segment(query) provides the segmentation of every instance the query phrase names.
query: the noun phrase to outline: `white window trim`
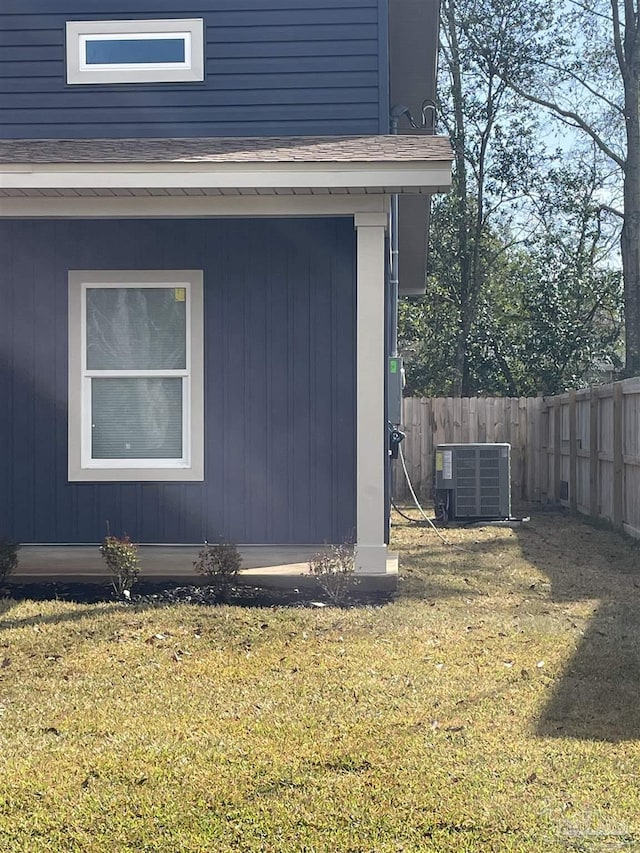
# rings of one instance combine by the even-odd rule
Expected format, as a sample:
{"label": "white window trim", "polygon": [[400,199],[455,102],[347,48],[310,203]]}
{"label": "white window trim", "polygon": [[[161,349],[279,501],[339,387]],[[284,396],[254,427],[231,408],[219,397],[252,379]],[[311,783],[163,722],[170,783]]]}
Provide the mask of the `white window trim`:
{"label": "white window trim", "polygon": [[[199,481],[204,480],[204,386],[203,307],[203,272],[198,270],[92,271],[69,271],[69,340],[68,362],[69,366],[68,441],[68,478],[70,482]],[[160,371],[96,371],[86,369],[86,290],[93,287],[118,288],[127,287],[173,287],[186,289],[187,357],[185,370]],[[91,458],[91,379],[97,376],[106,377],[167,376],[183,377],[183,459],[108,460]]]}
{"label": "white window trim", "polygon": [[[69,21],[66,25],[67,84],[106,84],[174,82],[196,82],[204,80],[204,19],[160,19],[155,20],[107,21]],[[86,43],[91,40],[140,39],[151,39],[155,37],[163,39],[172,38],[182,38],[185,42],[185,61],[178,63],[150,63],[86,64]]]}
{"label": "white window trim", "polygon": [[[135,72],[139,69],[148,70],[183,70],[190,69],[192,63],[191,32],[176,32],[158,33],[149,33],[95,34],[79,36],[79,68],[83,75],[95,71],[105,72],[109,73],[112,69]],[[185,61],[155,63],[151,62],[139,63],[86,63],[86,48],[88,42],[99,41],[166,40],[176,39],[184,41],[185,51]]]}

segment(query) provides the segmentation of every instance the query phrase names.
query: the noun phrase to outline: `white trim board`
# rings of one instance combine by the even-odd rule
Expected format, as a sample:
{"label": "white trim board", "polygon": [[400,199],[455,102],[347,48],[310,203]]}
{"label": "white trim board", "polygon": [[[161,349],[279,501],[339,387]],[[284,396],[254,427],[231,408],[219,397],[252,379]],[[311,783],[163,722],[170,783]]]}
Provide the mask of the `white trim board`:
{"label": "white trim board", "polygon": [[319,163],[313,164],[291,163],[226,163],[80,164],[0,164],[0,189],[12,190],[81,189],[221,189],[241,190],[246,189],[312,189],[368,190],[395,193],[404,189],[435,193],[448,191],[452,182],[450,162],[412,163]]}
{"label": "white trim board", "polygon": [[385,542],[385,476],[386,454],[385,393],[385,243],[387,219],[383,214],[361,214],[355,217],[357,236],[356,357],[356,536],[355,559],[356,571],[360,573],[384,573],[387,569],[387,548]]}
{"label": "white trim board", "polygon": [[200,196],[80,197],[0,198],[0,218],[169,218],[284,217],[353,216],[360,213],[388,212],[389,196],[381,194],[361,195],[324,195],[310,196],[249,195],[245,196]]}

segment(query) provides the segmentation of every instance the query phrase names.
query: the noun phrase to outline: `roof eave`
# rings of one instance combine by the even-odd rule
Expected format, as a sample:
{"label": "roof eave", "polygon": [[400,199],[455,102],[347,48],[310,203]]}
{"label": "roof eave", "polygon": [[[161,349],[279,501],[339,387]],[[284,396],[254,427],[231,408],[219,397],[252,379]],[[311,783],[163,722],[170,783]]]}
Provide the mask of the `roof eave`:
{"label": "roof eave", "polygon": [[447,160],[428,161],[323,163],[280,162],[256,163],[157,162],[150,163],[0,163],[0,194],[12,194],[16,191],[33,192],[55,190],[89,190],[131,193],[158,190],[190,192],[211,190],[217,193],[244,191],[295,191],[414,193],[447,192],[451,184],[451,162]]}

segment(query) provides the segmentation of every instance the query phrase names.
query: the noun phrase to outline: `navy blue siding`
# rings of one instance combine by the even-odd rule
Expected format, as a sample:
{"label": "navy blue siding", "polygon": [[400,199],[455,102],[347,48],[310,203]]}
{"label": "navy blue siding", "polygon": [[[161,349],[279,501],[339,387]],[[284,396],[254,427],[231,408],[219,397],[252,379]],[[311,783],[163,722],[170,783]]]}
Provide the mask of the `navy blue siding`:
{"label": "navy blue siding", "polygon": [[[273,220],[221,221],[0,221],[0,485],[0,535],[10,535],[22,542],[96,542],[103,536],[107,519],[113,531],[125,531],[141,542],[198,542],[221,535],[240,543],[317,543],[342,540],[353,533],[355,521],[354,229],[352,220]],[[94,483],[67,483],[67,271],[71,269],[205,269],[205,483]]]}
{"label": "navy blue siding", "polygon": [[[0,6],[0,138],[129,137],[340,134],[388,132],[387,0],[191,0],[187,7],[172,0],[92,0],[4,0]],[[202,83],[99,86],[67,86],[65,66],[65,21],[70,20],[157,18],[204,17],[206,26],[206,80]]]}

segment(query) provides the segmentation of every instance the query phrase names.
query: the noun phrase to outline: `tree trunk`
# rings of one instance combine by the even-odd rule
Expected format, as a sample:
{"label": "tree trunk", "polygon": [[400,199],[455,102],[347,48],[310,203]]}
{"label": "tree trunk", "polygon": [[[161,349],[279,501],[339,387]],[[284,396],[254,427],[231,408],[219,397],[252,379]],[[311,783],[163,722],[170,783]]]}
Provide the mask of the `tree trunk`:
{"label": "tree trunk", "polygon": [[627,145],[627,155],[624,176],[624,222],[621,235],[621,248],[624,284],[625,344],[626,351],[625,376],[640,376],[640,116],[639,101],[640,89],[638,78],[631,74],[625,81],[625,110]]}
{"label": "tree trunk", "polygon": [[459,50],[456,8],[455,0],[448,0],[444,6],[444,19],[448,32],[450,51],[450,71],[452,84],[451,89],[454,111],[454,131],[452,138],[455,164],[453,192],[457,195],[458,233],[458,247],[460,277],[458,294],[460,313],[460,323],[456,343],[454,371],[455,378],[451,390],[452,396],[461,396],[465,369],[467,341],[469,326],[466,316],[469,279],[469,251],[467,177],[466,146],[466,127],[463,106],[464,101],[462,77],[462,64]]}
{"label": "tree trunk", "polygon": [[452,396],[461,397],[473,396],[470,381],[468,358],[468,340],[472,323],[472,317],[466,307],[463,307],[456,344],[455,361],[455,381],[451,391]]}
{"label": "tree trunk", "polygon": [[450,395],[456,397],[462,396],[462,392],[464,368],[466,353],[466,339],[461,328],[456,342],[454,374],[455,378],[450,390]]}

